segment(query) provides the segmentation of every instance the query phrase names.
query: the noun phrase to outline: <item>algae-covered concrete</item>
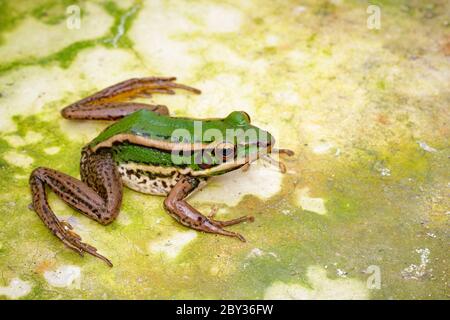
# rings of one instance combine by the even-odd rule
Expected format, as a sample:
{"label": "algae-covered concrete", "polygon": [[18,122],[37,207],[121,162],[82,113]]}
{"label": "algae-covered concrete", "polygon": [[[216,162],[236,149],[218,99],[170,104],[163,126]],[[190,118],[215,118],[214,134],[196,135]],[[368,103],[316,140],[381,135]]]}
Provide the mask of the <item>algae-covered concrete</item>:
{"label": "algae-covered concrete", "polygon": [[[368,299],[449,299],[450,87],[450,3],[444,0],[424,1],[223,1],[41,1],[0,1],[0,299],[111,299],[120,298],[311,299],[345,298]],[[154,95],[149,101],[168,105],[174,116],[223,117],[233,110],[246,110],[255,124],[274,133],[280,147],[295,149],[296,156],[285,161],[288,171],[285,175],[259,162],[245,172],[235,172],[214,180],[189,201],[205,213],[218,206],[218,217],[225,219],[252,213],[256,222],[229,228],[246,235],[248,242],[192,231],[176,223],[163,209],[161,198],[125,190],[123,207],[118,219],[106,228],[75,212],[50,192],[50,202],[55,212],[72,224],[85,241],[113,260],[113,268],[90,256],[82,258],[54,238],[31,209],[28,177],[33,167],[48,166],[77,177],[80,148],[104,128],[109,122],[65,121],[58,112],[62,107],[102,88],[131,77],[152,75],[178,76],[180,82],[202,89],[200,97],[180,92],[174,96]]]}

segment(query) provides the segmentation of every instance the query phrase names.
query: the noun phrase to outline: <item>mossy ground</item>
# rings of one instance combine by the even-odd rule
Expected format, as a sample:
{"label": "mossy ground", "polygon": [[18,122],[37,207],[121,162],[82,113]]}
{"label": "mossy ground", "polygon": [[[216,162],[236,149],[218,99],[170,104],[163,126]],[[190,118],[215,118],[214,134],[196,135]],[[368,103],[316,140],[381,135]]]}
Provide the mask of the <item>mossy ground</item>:
{"label": "mossy ground", "polygon": [[[75,1],[0,1],[1,22],[0,33],[0,104],[0,288],[0,298],[12,297],[10,282],[16,278],[29,284],[29,291],[17,297],[25,299],[90,298],[278,298],[368,298],[375,299],[448,298],[449,174],[450,37],[448,1],[370,1],[381,8],[381,30],[367,29],[367,3],[359,1],[245,1],[193,1],[186,4],[176,1],[100,1],[81,2],[81,30],[66,29],[66,8]],[[278,146],[295,149],[296,157],[286,161],[289,173],[283,176],[266,169],[250,168],[250,173],[237,173],[229,179],[217,179],[210,188],[206,187],[192,202],[205,213],[214,204],[206,199],[220,199],[219,217],[228,218],[252,212],[256,222],[234,227],[249,240],[245,244],[223,237],[190,232],[164,213],[161,198],[125,191],[123,208],[118,220],[105,228],[70,209],[50,192],[50,202],[55,212],[70,221],[86,242],[91,243],[115,263],[112,269],[90,256],[82,258],[63,246],[43,225],[34,212],[28,209],[29,200],[28,175],[35,166],[47,166],[78,177],[79,150],[108,124],[62,120],[58,111],[65,105],[113,83],[138,75],[176,75],[179,81],[202,89],[202,95],[153,96],[151,102],[167,104],[174,115],[200,117],[225,116],[232,110],[247,110],[255,123],[276,135]],[[35,40],[16,36],[26,23],[52,35],[45,48],[29,48],[27,41]],[[324,202],[326,214],[304,210],[298,200],[299,191],[307,189],[310,197]],[[80,269],[80,275],[58,288],[48,280],[54,272],[64,279],[68,277],[60,267],[70,265]],[[367,286],[371,265],[380,268],[380,289]],[[255,181],[256,187],[242,185],[243,181]]]}

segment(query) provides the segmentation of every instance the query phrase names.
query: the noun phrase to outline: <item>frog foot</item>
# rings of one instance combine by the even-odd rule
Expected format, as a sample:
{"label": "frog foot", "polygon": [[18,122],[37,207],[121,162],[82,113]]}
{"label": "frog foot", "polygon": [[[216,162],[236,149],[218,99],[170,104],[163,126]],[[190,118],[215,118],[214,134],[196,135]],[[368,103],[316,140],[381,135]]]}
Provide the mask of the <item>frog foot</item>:
{"label": "frog foot", "polygon": [[112,267],[111,261],[97,252],[96,248],[83,242],[81,236],[73,231],[73,227],[69,222],[59,219],[51,209],[48,202],[45,187],[47,185],[64,201],[72,205],[93,219],[96,217],[98,222],[108,221],[106,216],[97,216],[94,211],[89,211],[89,206],[80,206],[80,204],[89,203],[86,199],[90,200],[91,203],[98,204],[103,199],[81,181],[57,171],[47,168],[40,167],[34,170],[30,177],[30,185],[32,193],[33,208],[44,223],[56,237],[60,239],[67,247],[77,252],[82,256],[86,253],[101,259]]}
{"label": "frog foot", "polygon": [[73,229],[73,227],[69,222],[62,220],[60,223],[67,234],[69,234],[71,237],[78,238],[76,239],[81,240],[81,236],[79,236],[76,232],[72,231]]}
{"label": "frog foot", "polygon": [[218,207],[217,205],[213,205],[211,209],[210,214],[209,213],[208,218],[212,219],[213,218],[214,218],[217,213],[219,208]]}
{"label": "frog foot", "polygon": [[295,152],[289,149],[285,149],[281,148],[280,149],[274,148],[273,150],[272,148],[272,153],[276,153],[280,155],[285,155],[290,157],[296,154],[295,153]]}
{"label": "frog foot", "polygon": [[196,209],[194,208],[184,200],[188,195],[198,188],[200,181],[196,178],[187,176],[180,179],[170,192],[164,202],[164,206],[167,212],[175,219],[182,224],[193,229],[200,231],[228,236],[237,238],[242,241],[246,242],[245,238],[238,233],[226,230],[223,228],[226,227],[248,221],[252,221],[255,219],[251,216],[244,216],[228,221],[222,221],[214,220],[213,217],[217,209],[212,208],[213,212],[209,217],[205,216]]}
{"label": "frog foot", "polygon": [[252,216],[244,216],[234,219],[226,221],[222,221],[216,220],[202,216],[198,211],[191,211],[191,214],[197,215],[197,219],[184,219],[180,221],[183,224],[194,229],[205,232],[210,233],[218,234],[238,238],[241,242],[246,242],[246,240],[241,234],[224,229],[225,227],[249,221],[253,223],[254,219]]}
{"label": "frog foot", "polygon": [[154,105],[143,103],[132,102],[131,100],[137,98],[150,98],[154,93],[174,95],[177,89],[188,91],[195,94],[199,94],[202,92],[195,88],[175,82],[176,77],[146,77],[142,78],[133,78],[116,84],[106,88],[92,95],[73,103],[61,110],[61,115],[67,119],[90,120],[117,120],[139,110],[146,110],[164,115],[168,115],[169,111],[167,107],[163,105]]}
{"label": "frog foot", "polygon": [[[246,242],[246,240],[241,234],[225,230],[224,227],[233,225],[238,224],[244,222],[253,222],[255,217],[251,216],[243,216],[238,218],[226,221],[220,221],[212,219],[208,219],[214,226],[220,230],[218,233],[217,230],[212,229],[212,233],[217,233],[229,236],[235,237],[242,241],[242,242]],[[209,230],[205,230],[205,231],[210,232]]]}
{"label": "frog foot", "polygon": [[56,231],[56,236],[61,239],[64,244],[71,249],[77,252],[83,257],[85,252],[99,258],[107,263],[111,267],[113,266],[110,260],[98,253],[96,248],[86,243],[82,242],[82,237],[73,231],[73,227],[66,221],[60,221],[61,228]]}
{"label": "frog foot", "polygon": [[272,158],[267,154],[263,155],[261,157],[262,160],[270,164],[278,167],[281,173],[283,173],[283,174],[287,172],[287,170],[286,166],[283,162],[276,160]]}

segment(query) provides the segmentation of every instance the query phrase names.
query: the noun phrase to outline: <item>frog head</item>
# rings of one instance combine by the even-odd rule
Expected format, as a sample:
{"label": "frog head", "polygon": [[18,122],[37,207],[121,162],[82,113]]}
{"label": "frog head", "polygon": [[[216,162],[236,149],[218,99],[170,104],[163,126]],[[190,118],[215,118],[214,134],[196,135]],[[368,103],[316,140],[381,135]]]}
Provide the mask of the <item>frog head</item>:
{"label": "frog head", "polygon": [[211,144],[202,151],[203,158],[195,158],[201,169],[208,169],[210,174],[220,174],[237,169],[254,161],[260,158],[264,159],[272,152],[272,148],[275,143],[275,139],[269,132],[251,124],[250,116],[245,111],[233,111],[226,117],[221,120],[222,124],[215,123],[214,128],[208,128],[207,124],[203,134],[203,142],[208,142]]}

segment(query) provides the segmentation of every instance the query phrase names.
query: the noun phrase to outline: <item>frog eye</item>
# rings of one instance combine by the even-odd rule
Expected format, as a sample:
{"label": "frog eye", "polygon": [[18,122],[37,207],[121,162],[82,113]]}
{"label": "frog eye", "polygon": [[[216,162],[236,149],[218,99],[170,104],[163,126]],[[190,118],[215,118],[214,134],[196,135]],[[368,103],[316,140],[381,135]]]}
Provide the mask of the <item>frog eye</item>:
{"label": "frog eye", "polygon": [[227,158],[231,156],[234,152],[234,148],[226,148],[221,150],[223,151],[221,152],[223,156],[223,158]]}
{"label": "frog eye", "polygon": [[235,150],[235,146],[232,144],[222,144],[218,146],[217,146],[215,150],[215,154],[218,158],[226,161],[227,160],[231,158],[234,154]]}
{"label": "frog eye", "polygon": [[251,119],[248,113],[244,111],[242,111],[242,113],[246,118],[249,124],[250,122],[251,124]]}

